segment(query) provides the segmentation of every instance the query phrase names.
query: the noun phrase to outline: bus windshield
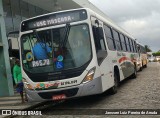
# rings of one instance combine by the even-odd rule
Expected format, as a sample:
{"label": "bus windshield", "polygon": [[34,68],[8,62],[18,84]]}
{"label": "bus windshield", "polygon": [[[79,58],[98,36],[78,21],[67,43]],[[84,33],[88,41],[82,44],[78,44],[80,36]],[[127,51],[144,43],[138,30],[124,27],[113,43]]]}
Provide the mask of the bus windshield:
{"label": "bus windshield", "polygon": [[66,30],[66,27],[56,28],[39,31],[38,31],[31,33],[25,34],[21,36],[21,41],[22,47],[21,45],[22,51],[22,62],[24,70],[29,72],[32,73],[43,73],[59,71],[76,68],[80,67],[87,63],[91,58],[91,45],[90,40],[89,29],[87,24],[78,24],[80,25],[69,26],[67,37],[65,34]]}

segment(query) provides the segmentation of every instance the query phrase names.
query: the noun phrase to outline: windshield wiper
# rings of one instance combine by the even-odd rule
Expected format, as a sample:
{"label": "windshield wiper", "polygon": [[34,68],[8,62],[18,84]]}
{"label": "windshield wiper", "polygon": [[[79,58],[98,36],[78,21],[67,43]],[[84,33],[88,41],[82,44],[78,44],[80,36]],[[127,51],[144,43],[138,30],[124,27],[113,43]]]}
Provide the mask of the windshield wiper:
{"label": "windshield wiper", "polygon": [[67,42],[70,30],[70,25],[71,24],[67,23],[64,30],[63,39],[61,44],[60,47],[65,47],[65,46]]}
{"label": "windshield wiper", "polygon": [[42,44],[43,41],[41,39],[38,34],[36,30],[33,30],[33,34],[36,36],[37,40],[40,44],[43,49],[44,49],[43,45]]}

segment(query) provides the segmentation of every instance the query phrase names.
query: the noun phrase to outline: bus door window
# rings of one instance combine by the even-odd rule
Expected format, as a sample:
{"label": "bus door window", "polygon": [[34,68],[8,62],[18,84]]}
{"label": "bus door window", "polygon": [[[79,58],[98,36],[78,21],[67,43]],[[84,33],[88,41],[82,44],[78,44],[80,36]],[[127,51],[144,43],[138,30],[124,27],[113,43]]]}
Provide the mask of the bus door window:
{"label": "bus door window", "polygon": [[104,34],[102,26],[102,23],[101,22],[97,20],[92,20],[95,22],[92,22],[92,27],[94,39],[96,51],[98,63],[99,66],[103,61],[107,55],[106,47],[104,39]]}

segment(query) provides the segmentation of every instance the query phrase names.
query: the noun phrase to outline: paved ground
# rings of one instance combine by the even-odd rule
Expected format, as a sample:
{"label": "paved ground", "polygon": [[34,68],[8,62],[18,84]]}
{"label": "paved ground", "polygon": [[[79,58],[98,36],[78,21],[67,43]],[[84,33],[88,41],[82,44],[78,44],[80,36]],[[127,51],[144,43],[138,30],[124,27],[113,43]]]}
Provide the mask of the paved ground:
{"label": "paved ground", "polygon": [[21,109],[28,106],[30,104],[26,103],[22,104],[21,101],[20,95],[19,94],[15,92],[16,93],[12,96],[8,97],[0,97],[0,109],[5,109],[9,108],[16,109]]}
{"label": "paved ground", "polygon": [[[160,109],[160,63],[156,62],[154,62],[148,64],[148,68],[145,68],[143,71],[138,73],[137,78],[138,79],[127,79],[126,81],[122,82],[120,86],[117,94],[113,95],[109,95],[107,92],[100,96],[93,96],[87,97],[71,100],[69,100],[57,105],[56,106],[52,104],[44,106],[40,109],[46,110],[45,113],[50,114],[46,117],[54,117],[52,116],[48,116],[54,113],[63,113],[63,110],[59,111],[55,110],[56,109],[87,109],[86,112],[87,113],[91,111],[88,109]],[[143,118],[160,117],[160,116],[140,116],[136,115],[126,116],[118,115],[120,116],[115,116],[111,115],[107,116],[101,115],[87,115],[89,116],[83,115],[68,115],[64,116],[60,115],[55,115],[54,118],[87,118],[85,117],[92,118],[100,118],[105,117],[110,118],[114,117],[119,118],[123,118],[128,117],[132,118],[134,117],[139,118]],[[47,116],[42,115],[43,116],[38,116],[41,118],[45,117]],[[50,109],[52,111],[46,111]],[[26,117],[30,117],[32,116],[28,116]],[[71,112],[74,113],[74,112],[75,111]]]}
{"label": "paved ground", "polygon": [[[0,97],[0,113],[1,111],[1,110],[8,109],[24,109],[32,106],[37,104],[39,103],[33,102],[35,103],[31,103],[25,102],[27,103],[21,103],[21,99],[20,94],[16,92],[16,90],[13,91],[15,92],[13,96],[4,97]],[[1,115],[0,115],[0,118],[3,116]]]}

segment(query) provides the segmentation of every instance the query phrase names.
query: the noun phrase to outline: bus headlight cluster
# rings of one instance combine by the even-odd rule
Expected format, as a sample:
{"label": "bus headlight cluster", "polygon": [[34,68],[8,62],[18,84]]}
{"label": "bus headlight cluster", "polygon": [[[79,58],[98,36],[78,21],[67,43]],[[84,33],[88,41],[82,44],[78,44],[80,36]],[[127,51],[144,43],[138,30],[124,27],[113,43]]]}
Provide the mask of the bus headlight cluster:
{"label": "bus headlight cluster", "polygon": [[23,81],[24,87],[30,90],[34,90],[34,87],[31,87],[33,86],[29,84],[26,80],[26,79],[23,78]]}
{"label": "bus headlight cluster", "polygon": [[89,82],[93,80],[94,75],[96,68],[97,67],[94,67],[90,70],[89,71],[82,82],[83,84]]}

